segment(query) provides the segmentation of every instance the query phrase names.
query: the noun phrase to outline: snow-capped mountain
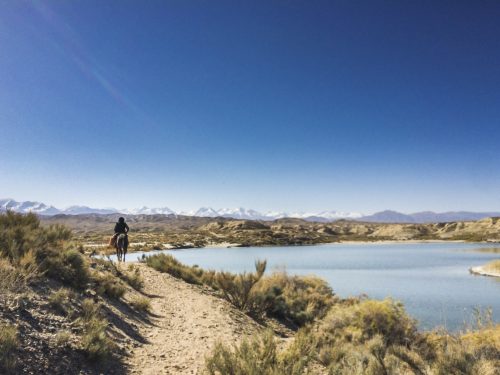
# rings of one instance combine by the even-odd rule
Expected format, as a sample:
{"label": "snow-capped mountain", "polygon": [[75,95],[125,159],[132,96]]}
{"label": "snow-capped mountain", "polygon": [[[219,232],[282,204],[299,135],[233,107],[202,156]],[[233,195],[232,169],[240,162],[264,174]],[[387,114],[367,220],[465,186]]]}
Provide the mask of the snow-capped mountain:
{"label": "snow-capped mountain", "polygon": [[144,206],[143,207],[134,209],[116,210],[113,212],[118,212],[126,214],[130,214],[135,215],[139,214],[148,215],[158,215],[156,214],[165,215],[169,215],[173,214],[176,215],[176,212],[167,207],[153,208],[152,208]]}
{"label": "snow-capped mountain", "polygon": [[201,208],[191,214],[189,212],[183,213],[187,216],[210,217],[215,217],[220,216],[220,214],[212,208],[208,207],[201,207]]}
{"label": "snow-capped mountain", "polygon": [[71,206],[59,212],[61,213],[69,215],[93,214],[110,214],[115,213],[118,211],[115,209],[99,209],[93,208],[86,206]]}
{"label": "snow-capped mountain", "polygon": [[19,202],[12,199],[0,199],[0,212],[3,211],[11,210],[16,212],[25,213],[31,212],[44,215],[55,215],[60,213],[60,210],[52,206],[48,206],[43,203],[30,201]]}
{"label": "snow-capped mountain", "polygon": [[313,212],[297,212],[291,213],[271,211],[264,213],[251,209],[240,208],[232,209],[227,208],[217,209],[209,207],[202,207],[197,210],[186,212],[176,212],[168,207],[152,208],[146,206],[134,209],[94,208],[86,206],[73,206],[63,209],[59,209],[53,206],[34,201],[19,202],[12,199],[0,199],[0,213],[9,210],[22,213],[32,212],[37,214],[50,216],[60,214],[72,215],[93,214],[113,214],[118,213],[126,215],[153,215],[157,214],[164,215],[180,215],[200,217],[219,217],[250,220],[263,220],[270,221],[285,218],[297,218],[309,221],[328,222],[343,219],[376,222],[409,223],[447,222],[454,221],[474,221],[489,217],[500,217],[500,212],[468,212],[462,211],[438,213],[427,211],[408,214],[387,210],[366,216],[360,213],[354,212],[331,211]]}

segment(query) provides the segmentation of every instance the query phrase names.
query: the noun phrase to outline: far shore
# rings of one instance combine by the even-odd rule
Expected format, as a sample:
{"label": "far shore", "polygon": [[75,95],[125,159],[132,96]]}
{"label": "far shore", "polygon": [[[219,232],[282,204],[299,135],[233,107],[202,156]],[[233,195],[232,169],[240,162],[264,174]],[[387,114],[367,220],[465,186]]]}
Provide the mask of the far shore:
{"label": "far shore", "polygon": [[476,267],[472,267],[469,269],[470,273],[477,275],[500,278],[500,272],[498,272],[487,270],[482,266],[478,266]]}

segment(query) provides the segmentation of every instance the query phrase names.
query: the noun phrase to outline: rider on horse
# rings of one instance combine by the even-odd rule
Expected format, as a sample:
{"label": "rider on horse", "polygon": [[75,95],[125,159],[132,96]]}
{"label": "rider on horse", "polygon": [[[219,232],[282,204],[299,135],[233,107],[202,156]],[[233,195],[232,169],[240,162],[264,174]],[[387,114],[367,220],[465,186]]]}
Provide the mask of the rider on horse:
{"label": "rider on horse", "polygon": [[120,217],[115,225],[114,231],[115,233],[112,238],[112,242],[113,246],[117,243],[116,242],[117,239],[120,234],[125,234],[126,236],[126,243],[128,247],[128,236],[127,234],[129,230],[129,227],[125,221],[124,217]]}

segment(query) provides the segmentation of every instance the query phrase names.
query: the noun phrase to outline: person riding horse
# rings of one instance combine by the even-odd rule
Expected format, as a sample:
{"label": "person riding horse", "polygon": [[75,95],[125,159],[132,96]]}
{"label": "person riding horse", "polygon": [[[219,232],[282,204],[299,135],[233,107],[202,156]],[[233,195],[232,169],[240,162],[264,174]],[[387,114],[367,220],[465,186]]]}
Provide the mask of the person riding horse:
{"label": "person riding horse", "polygon": [[124,218],[120,217],[118,221],[115,225],[114,231],[115,233],[111,239],[110,245],[116,248],[117,252],[118,260],[124,260],[124,255],[126,254],[129,243],[128,238],[129,227],[126,223]]}

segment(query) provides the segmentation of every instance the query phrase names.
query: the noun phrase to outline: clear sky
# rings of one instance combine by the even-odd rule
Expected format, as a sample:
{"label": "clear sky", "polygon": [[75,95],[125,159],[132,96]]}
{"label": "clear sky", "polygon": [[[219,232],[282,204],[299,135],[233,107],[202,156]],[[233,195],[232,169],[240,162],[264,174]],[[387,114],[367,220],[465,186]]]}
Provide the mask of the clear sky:
{"label": "clear sky", "polygon": [[201,206],[254,208],[259,210],[314,211],[335,209],[368,213],[388,208],[406,212],[425,210],[500,210],[500,1],[239,1],[141,1],[63,0],[45,1],[1,0],[0,5],[0,198],[38,200],[61,207],[76,204],[104,207],[168,206],[179,211]]}

